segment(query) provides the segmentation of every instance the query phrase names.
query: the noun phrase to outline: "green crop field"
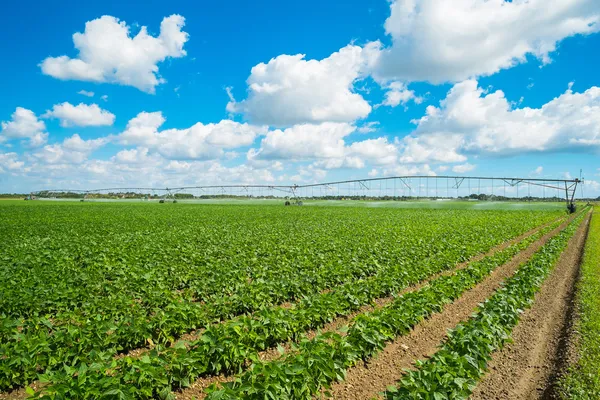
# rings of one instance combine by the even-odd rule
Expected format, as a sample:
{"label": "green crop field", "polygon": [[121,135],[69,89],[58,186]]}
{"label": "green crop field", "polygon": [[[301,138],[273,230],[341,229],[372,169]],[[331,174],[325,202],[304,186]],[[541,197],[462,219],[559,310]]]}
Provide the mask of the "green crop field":
{"label": "green crop field", "polygon": [[[495,270],[550,232],[554,234],[494,296],[429,360],[386,392],[390,398],[466,398],[485,370],[485,359],[506,340],[513,326],[585,217],[585,210],[570,222],[561,204],[543,204],[444,202],[401,203],[395,202],[339,202],[337,207],[325,206],[331,202],[314,202],[302,207],[284,207],[280,202],[179,204],[158,204],[154,202],[101,202],[1,201],[0,210],[0,398],[111,399],[190,398],[187,391],[201,380],[225,382],[194,392],[194,398],[243,398],[302,399],[321,395],[358,363],[376,356],[386,345],[481,283]],[[328,331],[327,325],[347,316],[341,330]],[[436,371],[453,379],[433,382],[432,374],[422,371]],[[512,243],[484,256],[489,250],[513,239]],[[436,396],[425,388],[436,387]],[[323,328],[321,334],[307,334]],[[473,347],[462,346],[469,340]]]}

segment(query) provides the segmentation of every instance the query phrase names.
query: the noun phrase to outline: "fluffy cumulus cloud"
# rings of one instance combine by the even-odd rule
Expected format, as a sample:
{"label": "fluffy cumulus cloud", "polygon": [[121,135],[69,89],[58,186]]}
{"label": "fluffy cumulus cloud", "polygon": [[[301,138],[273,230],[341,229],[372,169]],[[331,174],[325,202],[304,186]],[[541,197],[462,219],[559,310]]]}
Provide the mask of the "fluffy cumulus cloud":
{"label": "fluffy cumulus cloud", "polygon": [[77,134],[75,134],[68,138],[64,139],[62,143],[47,145],[36,151],[32,155],[33,159],[44,164],[80,164],[87,160],[89,156],[92,152],[108,143],[108,138],[103,138],[84,140]]}
{"label": "fluffy cumulus cloud", "polygon": [[[142,148],[129,150],[124,150],[107,160],[94,159],[86,160],[80,163],[62,162],[48,163],[44,160],[36,158],[29,163],[28,172],[22,175],[29,183],[32,189],[38,190],[62,188],[77,189],[84,189],[110,187],[171,187],[199,185],[198,177],[202,176],[202,184],[215,185],[227,183],[234,184],[253,184],[275,182],[276,178],[269,168],[246,165],[232,166],[226,166],[217,161],[181,161],[165,159],[156,153],[152,153]],[[6,168],[2,154],[0,154],[0,168]],[[19,171],[11,172],[18,175]]]}
{"label": "fluffy cumulus cloud", "polygon": [[295,162],[312,161],[311,167],[313,171],[345,168],[346,169],[364,169],[368,164],[373,166],[392,165],[398,161],[398,148],[395,143],[390,143],[387,138],[382,137],[351,142],[348,141],[348,136],[356,131],[356,126],[346,123],[339,123],[327,122],[320,124],[301,124],[282,130],[273,130],[268,132],[262,140],[259,148],[253,148],[248,151],[247,158],[252,163],[276,160],[287,160]]}
{"label": "fluffy cumulus cloud", "polygon": [[400,161],[404,163],[421,163],[430,162],[453,163],[463,162],[467,160],[466,156],[458,152],[464,140],[463,134],[457,133],[442,132],[440,133],[433,133],[426,135],[417,135],[413,134],[405,137],[399,141],[401,152]]}
{"label": "fluffy cumulus cloud", "polygon": [[316,161],[313,165],[320,168],[327,169],[337,169],[341,168],[356,169],[360,169],[364,168],[368,165],[375,166],[390,166],[396,164],[398,160],[398,147],[393,143],[388,142],[388,139],[384,137],[357,141],[347,145],[343,149],[343,156],[334,158],[330,158]]}
{"label": "fluffy cumulus cloud", "polygon": [[352,133],[356,129],[353,125],[345,123],[326,122],[321,124],[301,124],[282,130],[270,130],[262,140],[259,149],[251,149],[248,155],[250,159],[255,158],[269,160],[279,160],[283,159],[294,160],[330,159],[341,158],[345,155],[345,145],[344,138]]}
{"label": "fluffy cumulus cloud", "polygon": [[113,124],[116,116],[109,111],[101,109],[97,104],[88,105],[81,103],[76,106],[66,102],[60,104],[54,105],[52,110],[48,111],[42,116],[46,118],[58,118],[62,127],[70,127],[105,126],[109,126]]}
{"label": "fluffy cumulus cloud", "polygon": [[111,16],[106,16],[87,22],[83,33],[78,32],[73,35],[73,43],[79,54],[76,59],[65,55],[57,57],[47,57],[40,65],[43,73],[62,80],[74,80],[116,83],[137,88],[153,94],[157,85],[166,82],[159,74],[158,64],[168,58],[176,58],[185,56],[186,52],[183,48],[188,39],[188,34],[182,31],[185,19],[179,15],[172,15],[163,19],[160,26],[160,34],[156,37],[149,35],[146,27],[142,26],[136,36],[131,36],[131,28],[123,21]]}
{"label": "fluffy cumulus cloud", "polygon": [[[139,147],[139,148],[123,150],[119,151],[116,155],[111,158],[111,160],[120,164],[141,164],[154,162],[158,162],[161,156],[149,154],[149,148]],[[188,163],[181,163],[178,165],[185,165]]]}
{"label": "fluffy cumulus cloud", "polygon": [[395,107],[399,105],[405,105],[411,101],[417,104],[421,104],[424,99],[421,97],[417,96],[413,90],[409,90],[402,82],[395,81],[387,85],[388,90],[385,94],[384,100],[382,104],[388,106]]}
{"label": "fluffy cumulus cloud", "polygon": [[396,145],[388,142],[387,138],[381,137],[378,138],[355,142],[350,145],[347,150],[348,155],[358,157],[364,160],[368,160],[371,165],[388,165],[396,163],[398,155],[398,149]]}
{"label": "fluffy cumulus cloud", "polygon": [[17,171],[22,169],[24,165],[24,162],[19,160],[19,158],[17,154],[13,152],[8,153],[0,153],[0,173],[5,173],[8,171]]}
{"label": "fluffy cumulus cloud", "polygon": [[224,149],[231,149],[250,146],[258,135],[266,134],[267,128],[228,120],[223,120],[218,123],[211,123],[207,124],[197,123],[189,128],[183,129],[174,129],[158,130],[165,120],[161,112],[142,112],[130,121],[124,131],[116,138],[120,143],[125,145],[142,147],[156,151],[161,155],[169,159],[209,160],[223,157],[225,153]]}
{"label": "fluffy cumulus cloud", "polygon": [[248,81],[248,98],[237,103],[229,91],[231,100],[227,105],[227,110],[232,113],[241,113],[252,122],[283,127],[296,124],[328,122],[351,122],[367,116],[371,111],[371,106],[362,96],[354,91],[354,83],[364,77],[379,48],[379,43],[372,43],[364,47],[349,45],[321,60],[306,60],[304,54],[292,55],[281,55],[272,59],[267,63],[261,63],[252,68]]}
{"label": "fluffy cumulus cloud", "polygon": [[81,90],[78,92],[77,93],[79,94],[88,97],[94,97],[95,93],[91,91]]}
{"label": "fluffy cumulus cloud", "polygon": [[387,176],[412,176],[416,175],[429,176],[436,176],[436,173],[432,169],[429,164],[409,165],[411,164],[398,164],[383,169],[382,175]]}
{"label": "fluffy cumulus cloud", "polygon": [[18,106],[12,115],[10,121],[1,121],[0,142],[13,139],[26,139],[29,146],[34,147],[40,146],[47,141],[48,135],[44,122],[38,119],[33,111]]}
{"label": "fluffy cumulus cloud", "polygon": [[596,33],[600,28],[600,3],[596,0],[520,0],[511,2],[503,0],[393,0],[391,4],[391,14],[385,22],[386,33],[390,35],[393,43],[390,47],[382,51],[374,67],[374,72],[379,79],[409,81],[429,81],[435,83],[450,81],[458,81],[477,76],[490,75],[525,61],[528,54],[537,57],[543,63],[549,63],[559,41],[572,35]]}
{"label": "fluffy cumulus cloud", "polygon": [[476,166],[472,164],[466,163],[465,164],[455,165],[452,169],[453,172],[461,174],[474,170]]}
{"label": "fluffy cumulus cloud", "polygon": [[402,160],[409,162],[464,162],[470,154],[500,155],[533,152],[562,151],[574,150],[583,151],[598,151],[600,147],[600,88],[592,87],[580,94],[569,90],[539,108],[513,108],[502,91],[488,92],[478,86],[477,81],[469,80],[457,84],[451,89],[439,107],[429,106],[425,116],[415,121],[417,128],[415,132],[402,140]]}

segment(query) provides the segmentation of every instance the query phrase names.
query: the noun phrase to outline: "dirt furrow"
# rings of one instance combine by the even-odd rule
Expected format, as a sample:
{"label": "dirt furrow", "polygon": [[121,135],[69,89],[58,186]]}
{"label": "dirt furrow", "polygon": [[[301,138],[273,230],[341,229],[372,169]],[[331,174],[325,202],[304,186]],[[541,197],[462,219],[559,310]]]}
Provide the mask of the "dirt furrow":
{"label": "dirt furrow", "polygon": [[[450,270],[436,274],[417,284],[409,287],[403,290],[395,296],[391,296],[374,300],[375,305],[367,305],[348,315],[337,318],[324,326],[320,329],[307,332],[307,337],[310,339],[315,337],[318,333],[333,332],[347,324],[358,315],[366,312],[370,312],[382,307],[392,302],[396,296],[419,289],[438,277],[450,275],[474,262],[479,261],[484,258],[493,255],[497,252],[505,249],[511,245],[515,244],[532,235],[555,222],[556,220],[531,230],[515,238],[501,244],[491,249],[487,252],[472,257],[468,260],[457,265]],[[205,396],[204,390],[213,383],[230,381],[233,378],[221,375],[217,377],[203,377],[196,380],[191,386],[176,394],[176,398],[180,400],[202,400]],[[259,353],[259,358],[264,361],[269,361],[278,358],[280,354],[276,347]],[[560,227],[541,238],[536,244],[546,240],[553,234],[561,229],[567,223],[563,223]],[[292,343],[287,343],[282,346],[287,354],[292,350]],[[339,334],[345,335],[344,331]]]}
{"label": "dirt furrow", "polygon": [[[471,263],[492,255],[499,251],[503,250],[513,244],[517,243],[565,217],[561,217],[557,219],[535,228],[519,236],[494,247],[487,252],[475,255],[468,260],[457,265],[450,270],[430,276],[425,280],[418,284],[405,289],[396,296],[405,292],[418,289],[437,277],[448,275],[466,267]],[[389,296],[384,298],[376,299],[374,305],[367,305],[362,307],[358,310],[346,316],[341,317],[327,324],[318,331],[316,330],[308,333],[309,338],[314,337],[319,331],[323,332],[332,331],[342,326],[356,316],[356,315],[376,309],[392,302],[395,296]],[[205,330],[201,329],[184,335],[170,346],[174,346],[179,342],[190,342],[198,339]],[[126,356],[139,357],[150,350],[155,346],[150,346],[132,350],[129,352],[115,356],[121,358]],[[288,309],[293,308],[296,304],[287,302],[278,306]],[[336,288],[328,288],[319,293],[323,294],[330,292]],[[221,323],[226,322],[224,319]]]}
{"label": "dirt furrow", "polygon": [[399,338],[390,344],[378,355],[367,363],[360,363],[348,370],[346,379],[341,382],[334,383],[329,391],[335,399],[369,399],[379,396],[386,388],[401,378],[403,369],[411,368],[416,360],[425,358],[432,355],[437,349],[439,344],[446,338],[447,330],[453,328],[460,322],[468,319],[478,305],[494,293],[505,279],[513,275],[520,265],[525,262],[551,238],[562,230],[570,220],[548,233],[511,259],[508,263],[498,267],[476,287],[466,292],[454,302],[445,306],[442,312],[434,315],[417,326],[407,335]]}
{"label": "dirt furrow", "polygon": [[[332,332],[346,325],[357,315],[383,307],[393,301],[396,296],[412,291],[420,289],[433,279],[452,274],[461,269],[466,268],[469,264],[480,260],[519,242],[565,217],[561,217],[557,219],[535,228],[501,244],[496,246],[484,253],[478,254],[448,270],[431,276],[419,283],[403,290],[395,296],[376,299],[373,305],[366,305],[348,315],[339,317],[325,325],[321,329],[308,331],[306,336],[310,339],[315,337],[320,332]],[[175,394],[177,399],[189,400],[193,399],[200,400],[206,396],[202,392],[213,383],[226,382],[232,378],[224,375],[200,377],[188,388]],[[19,400],[26,399],[27,395],[23,387],[10,392],[0,394],[0,400]],[[200,338],[205,329],[201,329],[185,334],[169,346],[174,346],[181,342],[191,342]],[[150,351],[154,346],[133,349],[128,352],[115,355],[115,359],[122,358],[127,356],[137,358]],[[259,353],[260,360],[267,361],[276,359],[280,354],[276,347]],[[286,343],[282,346],[286,352],[291,351],[292,343]],[[285,308],[292,308],[295,304],[287,302],[281,305]],[[30,386],[37,390],[41,387],[39,382],[34,382]],[[327,288],[323,293],[333,290]]]}
{"label": "dirt furrow", "polygon": [[494,354],[489,364],[489,372],[479,384],[471,397],[472,400],[517,399],[554,399],[553,384],[561,368],[568,337],[576,283],[579,272],[579,267],[589,224],[590,214],[586,219],[561,256],[551,275],[546,279],[531,308],[526,311],[512,333],[513,341],[505,346],[502,350]]}

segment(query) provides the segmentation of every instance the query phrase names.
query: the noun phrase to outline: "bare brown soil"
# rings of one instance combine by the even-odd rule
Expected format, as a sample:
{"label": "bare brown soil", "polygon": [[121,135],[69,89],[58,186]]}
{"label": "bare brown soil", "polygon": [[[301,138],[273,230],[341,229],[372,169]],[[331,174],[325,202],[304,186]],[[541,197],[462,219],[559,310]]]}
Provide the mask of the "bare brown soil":
{"label": "bare brown soil", "polygon": [[[442,276],[450,275],[461,269],[465,268],[471,263],[482,259],[521,241],[527,237],[532,235],[554,222],[543,225],[521,235],[497,246],[485,253],[474,256],[467,261],[456,265],[453,269],[434,275],[416,285],[406,288],[396,295],[400,295],[410,291],[418,290],[432,280]],[[346,325],[359,314],[372,311],[385,306],[393,301],[396,296],[391,296],[383,298],[376,299],[373,305],[367,305],[348,315],[337,318],[324,326],[320,329],[307,332],[308,339],[314,338],[319,332],[332,332]],[[193,399],[200,400],[205,397],[204,390],[217,379],[220,382],[227,382],[232,378],[221,375],[218,377],[202,377],[196,380],[191,386],[176,394],[177,399],[191,400]],[[260,353],[259,356],[263,361],[269,361],[278,358],[281,354],[274,348]],[[546,240],[561,229],[565,224],[540,239],[537,243],[543,243],[538,246],[541,247]],[[292,350],[292,343],[287,343],[282,346],[287,354]]]}
{"label": "bare brown soil", "polygon": [[[523,240],[555,222],[556,220],[530,230],[519,236],[494,247],[487,252],[473,256],[468,260],[455,266],[450,270],[436,274],[417,284],[403,290],[395,296],[391,296],[374,300],[374,304],[363,306],[358,310],[348,315],[337,318],[324,326],[320,329],[307,332],[307,338],[312,339],[320,332],[332,332],[346,325],[359,314],[372,311],[385,306],[393,301],[395,297],[410,291],[418,290],[432,280],[442,276],[449,275],[459,270],[467,267],[470,263],[478,261]],[[224,375],[199,378],[188,388],[176,394],[177,399],[189,400],[193,399],[200,400],[205,397],[204,390],[214,383],[221,383],[232,379]],[[10,392],[0,394],[0,400],[19,400],[26,399],[27,395],[23,387]],[[156,346],[148,344],[149,346],[135,349],[115,356],[116,359],[127,356],[136,358],[140,357]],[[180,342],[190,342],[198,339],[204,330],[197,330],[181,336],[172,346]],[[259,354],[260,359],[264,361],[274,360],[281,355],[275,347]],[[287,354],[292,348],[292,343],[287,343],[282,346]],[[293,308],[293,303],[287,302],[280,305],[286,309]],[[29,385],[36,390],[40,389],[38,381]],[[331,289],[325,289],[323,293],[331,291]]]}
{"label": "bare brown soil", "polygon": [[507,345],[500,351],[494,354],[489,366],[489,372],[480,383],[470,398],[474,400],[515,399],[556,399],[553,387],[555,381],[569,355],[566,349],[569,341],[575,286],[579,273],[579,267],[589,224],[589,216],[581,226],[560,258],[552,273],[543,284],[541,290],[536,294],[535,301],[530,309],[525,312],[512,334],[513,342]]}
{"label": "bare brown soil", "polygon": [[348,371],[345,381],[335,383],[329,391],[335,399],[370,399],[374,397],[379,397],[386,387],[394,383],[401,378],[404,369],[412,368],[415,360],[422,359],[434,354],[441,342],[446,338],[447,330],[454,327],[460,322],[468,319],[477,306],[494,293],[505,279],[513,275],[520,265],[526,261],[553,236],[566,226],[566,222],[560,226],[542,237],[516,256],[509,262],[497,268],[482,282],[474,288],[466,292],[454,302],[445,306],[442,312],[434,315],[417,326],[407,335],[399,338],[391,343],[378,355],[367,363],[359,363]]}

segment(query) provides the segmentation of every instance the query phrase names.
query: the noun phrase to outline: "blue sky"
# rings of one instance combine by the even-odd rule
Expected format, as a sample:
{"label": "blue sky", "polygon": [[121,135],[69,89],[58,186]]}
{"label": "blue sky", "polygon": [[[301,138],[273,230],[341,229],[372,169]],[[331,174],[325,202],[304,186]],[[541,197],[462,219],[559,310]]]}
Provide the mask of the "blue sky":
{"label": "blue sky", "polygon": [[134,185],[174,186],[179,184],[240,183],[300,183],[372,176],[432,174],[551,177],[578,176],[581,168],[587,181],[586,194],[600,193],[600,79],[597,72],[600,59],[600,4],[593,0],[511,1],[365,0],[357,1],[251,2],[115,1],[63,2],[59,5],[36,1],[13,2],[4,6],[0,46],[4,61],[0,65],[0,192],[22,192],[55,187],[88,188]]}

